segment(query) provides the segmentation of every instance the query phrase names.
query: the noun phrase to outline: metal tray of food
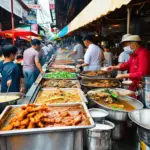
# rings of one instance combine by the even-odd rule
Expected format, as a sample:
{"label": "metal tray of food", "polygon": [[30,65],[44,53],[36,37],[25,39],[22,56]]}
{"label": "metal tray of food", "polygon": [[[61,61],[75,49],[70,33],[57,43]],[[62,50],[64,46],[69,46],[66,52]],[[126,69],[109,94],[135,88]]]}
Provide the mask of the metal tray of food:
{"label": "metal tray of food", "polygon": [[[120,86],[121,85],[120,81],[114,78],[109,78],[97,79],[87,78],[83,78],[81,81],[81,85],[85,87],[94,88],[116,88]],[[97,86],[96,83],[94,86],[94,82],[97,82]]]}
{"label": "metal tray of food", "polygon": [[75,66],[65,65],[55,65],[51,64],[50,67],[51,68],[70,68],[75,69],[76,67]]}
{"label": "metal tray of food", "polygon": [[85,77],[96,78],[100,78],[98,79],[103,78],[110,78],[111,76],[111,74],[107,72],[102,70],[97,70],[99,71],[84,71],[80,73],[81,78],[82,76]]}
{"label": "metal tray of food", "polygon": [[80,70],[76,68],[55,68],[51,67],[47,69],[47,72],[53,72],[62,71],[74,73],[78,73]]}
{"label": "metal tray of food", "polygon": [[[0,132],[0,136],[6,136],[17,135],[34,134],[41,133],[56,132],[69,131],[73,131],[83,129],[87,129],[91,128],[95,126],[94,122],[90,115],[87,107],[85,103],[78,103],[74,104],[68,104],[52,105],[48,105],[48,107],[72,107],[81,106],[87,117],[89,122],[89,125],[72,126],[60,126],[50,127],[38,128],[26,129],[12,130],[2,131]],[[12,110],[13,108],[18,108],[18,109],[26,105],[10,105],[12,106],[7,106],[3,112],[0,117],[1,127],[1,129],[7,125],[11,118],[12,117],[14,117],[16,115],[15,110]],[[11,109],[13,113],[14,112],[13,114],[10,114]],[[37,105],[35,106],[39,106],[41,105]],[[86,118],[85,121],[87,121]]]}
{"label": "metal tray of food", "polygon": [[[69,91],[68,92],[70,91],[71,94],[73,91],[76,91],[78,95],[79,101],[73,102],[67,102],[55,103],[55,102],[51,104],[59,104],[64,103],[62,104],[67,103],[76,103],[83,102],[87,103],[87,100],[82,90],[81,89],[73,88],[61,88],[58,90],[67,91],[65,92]],[[37,103],[38,99],[38,98],[42,92],[47,91],[55,91],[59,89],[57,88],[44,88],[40,90],[35,97],[34,102],[34,103],[38,104],[40,103]]]}
{"label": "metal tray of food", "polygon": [[17,92],[10,92],[7,94],[7,98],[6,95],[6,93],[0,93],[0,112],[2,112],[5,108],[7,105],[13,105],[17,104],[17,102],[21,97],[21,93]]}
{"label": "metal tray of food", "polygon": [[40,83],[41,87],[44,88],[81,88],[80,82],[77,80],[56,80],[46,79],[42,79],[42,81]]}
{"label": "metal tray of food", "polygon": [[[119,96],[118,98],[122,100],[126,101],[130,104],[136,108],[134,109],[142,109],[143,108],[143,104],[138,100],[134,98],[127,96]],[[106,89],[98,89],[96,90],[92,90],[87,93],[88,99],[92,100],[93,101],[107,109],[118,111],[130,112],[131,111],[121,110],[113,109],[104,105],[99,103],[94,99],[90,97],[90,94],[94,92],[97,93],[104,91]],[[115,89],[111,89],[112,91]]]}
{"label": "metal tray of food", "polygon": [[61,59],[63,60],[55,60],[53,64],[58,65],[74,65],[76,63],[72,60],[67,60],[63,59],[65,60]]}
{"label": "metal tray of food", "polygon": [[68,80],[77,80],[78,79],[78,75],[75,73],[73,74],[76,74],[76,77],[72,78],[62,78],[64,77],[60,78],[53,78],[45,77],[46,74],[49,74],[47,73],[46,72],[43,76],[43,79],[47,79],[56,80],[65,80],[63,79]]}
{"label": "metal tray of food", "polygon": [[[128,112],[132,112],[131,111],[122,109],[119,109],[115,108],[116,106],[113,108],[112,108],[97,101],[95,98],[91,97],[91,94],[95,93],[95,94],[99,96],[99,94],[96,94],[103,91],[105,89],[98,89],[96,90],[92,90],[87,93],[87,97],[89,101],[90,100],[92,103],[93,101],[95,105],[96,103],[96,107],[102,108],[108,111],[109,113],[109,114],[108,118],[113,119],[119,121],[126,121],[128,117]],[[126,102],[132,106],[135,108],[133,109],[141,109],[143,108],[143,104],[141,102],[134,98],[127,96],[119,96],[118,99],[121,100],[125,101]],[[105,96],[104,101],[106,98]],[[118,105],[118,103],[116,103],[117,105]],[[119,102],[119,106],[120,104]]]}

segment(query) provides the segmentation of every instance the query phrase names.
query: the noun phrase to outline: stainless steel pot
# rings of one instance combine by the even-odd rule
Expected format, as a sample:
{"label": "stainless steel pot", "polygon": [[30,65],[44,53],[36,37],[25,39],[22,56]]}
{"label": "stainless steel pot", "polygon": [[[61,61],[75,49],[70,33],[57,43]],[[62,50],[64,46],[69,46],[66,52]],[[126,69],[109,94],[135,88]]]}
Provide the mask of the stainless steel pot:
{"label": "stainless steel pot", "polygon": [[[18,103],[16,102],[20,99],[21,95],[18,91],[18,93],[16,92],[10,92],[9,91],[8,96],[17,96],[18,97],[19,95],[19,98],[17,98],[14,100],[4,102],[0,102],[0,113],[4,110],[6,106],[10,105],[14,105]],[[7,94],[5,93],[1,93],[0,96],[4,96]]]}
{"label": "stainless steel pot", "polygon": [[103,125],[107,125],[111,127],[108,129],[101,128],[96,127],[90,130],[87,130],[87,139],[86,141],[88,150],[110,150],[111,148],[111,130],[115,127],[114,124],[109,121],[105,121],[104,124],[100,124]]}
{"label": "stainless steel pot", "polygon": [[126,129],[125,122],[115,122],[115,127],[112,131],[112,139],[116,140],[120,140],[123,139],[126,131],[125,132]]}
{"label": "stainless steel pot", "polygon": [[129,118],[136,124],[138,129],[137,130],[138,135],[141,139],[143,141],[149,146],[150,146],[150,109],[143,109],[141,110],[136,110],[129,113]]}

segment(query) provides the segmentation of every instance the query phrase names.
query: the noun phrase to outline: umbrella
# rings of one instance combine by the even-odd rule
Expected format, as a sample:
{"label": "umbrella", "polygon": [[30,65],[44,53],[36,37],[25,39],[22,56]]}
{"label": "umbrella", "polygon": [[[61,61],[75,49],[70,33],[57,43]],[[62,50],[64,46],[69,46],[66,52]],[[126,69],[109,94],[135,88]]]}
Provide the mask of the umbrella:
{"label": "umbrella", "polygon": [[12,37],[14,32],[14,38],[19,37],[33,36],[38,37],[39,35],[31,31],[27,31],[19,28],[17,28],[13,30],[8,30],[2,31],[0,32],[0,36],[4,36],[4,37],[9,35],[10,36]]}

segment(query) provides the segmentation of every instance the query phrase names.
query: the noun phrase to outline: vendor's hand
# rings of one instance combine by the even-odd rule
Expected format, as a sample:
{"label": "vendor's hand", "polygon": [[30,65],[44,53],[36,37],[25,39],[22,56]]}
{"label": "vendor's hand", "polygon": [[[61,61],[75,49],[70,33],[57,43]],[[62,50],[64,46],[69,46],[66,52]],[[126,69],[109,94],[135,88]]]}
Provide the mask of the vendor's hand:
{"label": "vendor's hand", "polygon": [[107,66],[106,71],[111,72],[114,70],[114,67],[112,66],[109,67],[108,68]]}
{"label": "vendor's hand", "polygon": [[128,74],[118,74],[116,78],[119,79],[128,78]]}
{"label": "vendor's hand", "polygon": [[12,80],[8,80],[7,82],[7,86],[10,87],[12,83]]}

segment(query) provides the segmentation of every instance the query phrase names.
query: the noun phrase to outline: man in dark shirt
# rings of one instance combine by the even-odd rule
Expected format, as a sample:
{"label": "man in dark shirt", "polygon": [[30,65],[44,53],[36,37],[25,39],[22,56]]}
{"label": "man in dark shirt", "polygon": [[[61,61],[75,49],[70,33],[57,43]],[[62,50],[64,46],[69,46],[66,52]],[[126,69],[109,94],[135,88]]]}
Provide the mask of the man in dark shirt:
{"label": "man in dark shirt", "polygon": [[9,87],[9,91],[8,92],[19,92],[20,90],[20,71],[17,65],[13,62],[15,59],[16,54],[17,52],[17,48],[15,46],[11,45],[7,45],[2,48],[2,52],[4,57],[4,61],[0,61],[0,72],[2,76],[1,91],[2,93],[7,92],[8,86]]}

